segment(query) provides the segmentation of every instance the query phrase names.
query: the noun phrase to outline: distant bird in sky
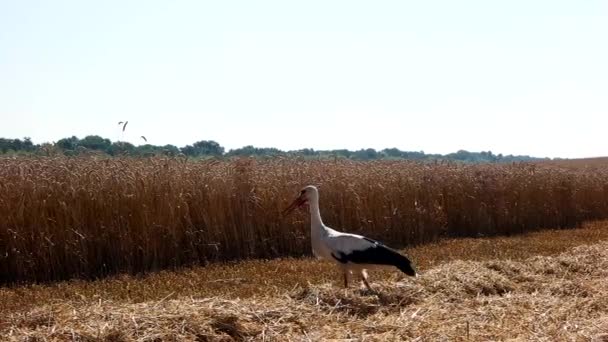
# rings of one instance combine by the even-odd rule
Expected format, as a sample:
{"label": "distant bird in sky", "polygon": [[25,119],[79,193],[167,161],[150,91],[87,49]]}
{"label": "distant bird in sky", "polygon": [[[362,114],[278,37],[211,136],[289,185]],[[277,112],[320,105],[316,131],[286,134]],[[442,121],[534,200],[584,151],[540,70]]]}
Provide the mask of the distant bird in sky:
{"label": "distant bird in sky", "polygon": [[379,242],[369,238],[359,235],[340,232],[324,225],[321,218],[319,204],[319,195],[318,190],[315,186],[309,185],[302,189],[298,196],[284,212],[285,215],[300,207],[308,204],[311,218],[311,239],[313,252],[316,257],[332,261],[341,269],[344,279],[344,286],[348,289],[349,274],[359,274],[367,289],[374,292],[369,283],[366,269],[378,266],[393,266],[410,276],[418,276],[412,263],[407,257]]}
{"label": "distant bird in sky", "polygon": [[[126,127],[129,122],[130,121],[119,121],[118,124],[120,126],[122,126],[122,130],[121,128],[122,134],[123,139],[124,137],[124,133],[126,129]],[[139,137],[147,143],[148,142],[147,138],[143,135],[142,135]]]}
{"label": "distant bird in sky", "polygon": [[119,126],[122,125],[122,131],[124,132],[126,128],[126,126],[128,123],[128,121],[124,122],[123,121],[119,121],[118,124]]}

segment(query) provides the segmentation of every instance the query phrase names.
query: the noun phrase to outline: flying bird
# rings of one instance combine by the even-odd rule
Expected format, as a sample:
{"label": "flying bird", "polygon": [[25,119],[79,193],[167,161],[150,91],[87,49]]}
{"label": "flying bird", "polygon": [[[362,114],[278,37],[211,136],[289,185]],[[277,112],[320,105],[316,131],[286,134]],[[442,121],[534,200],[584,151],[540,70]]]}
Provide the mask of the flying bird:
{"label": "flying bird", "polygon": [[142,135],[141,137],[146,143],[147,141],[146,137]]}
{"label": "flying bird", "polygon": [[128,123],[128,121],[124,122],[124,124],[122,130],[124,132]]}
{"label": "flying bird", "polygon": [[309,185],[302,189],[297,197],[283,213],[288,214],[297,208],[308,205],[311,219],[311,239],[313,252],[316,257],[332,261],[339,267],[343,274],[344,280],[344,287],[348,288],[349,274],[359,274],[367,289],[375,293],[368,281],[367,269],[380,266],[393,266],[410,276],[418,276],[412,263],[407,257],[378,241],[359,235],[340,232],[324,225],[321,218],[319,204],[319,195],[318,190],[315,186]]}

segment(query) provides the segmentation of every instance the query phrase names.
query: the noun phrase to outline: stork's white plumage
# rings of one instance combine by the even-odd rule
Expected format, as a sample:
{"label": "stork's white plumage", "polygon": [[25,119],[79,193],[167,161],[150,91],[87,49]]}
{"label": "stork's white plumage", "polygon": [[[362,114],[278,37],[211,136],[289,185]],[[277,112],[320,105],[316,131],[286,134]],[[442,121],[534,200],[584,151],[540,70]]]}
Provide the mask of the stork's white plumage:
{"label": "stork's white plumage", "polygon": [[373,291],[367,280],[367,274],[366,269],[376,266],[393,266],[410,276],[416,276],[416,272],[410,260],[396,251],[379,242],[360,235],[344,233],[335,230],[324,225],[321,218],[319,206],[319,193],[315,186],[309,185],[301,190],[300,194],[284,212],[286,214],[297,208],[308,204],[311,218],[311,239],[313,252],[316,257],[332,261],[338,265],[343,273],[344,279],[344,286],[348,287],[349,273],[359,274],[368,290]]}

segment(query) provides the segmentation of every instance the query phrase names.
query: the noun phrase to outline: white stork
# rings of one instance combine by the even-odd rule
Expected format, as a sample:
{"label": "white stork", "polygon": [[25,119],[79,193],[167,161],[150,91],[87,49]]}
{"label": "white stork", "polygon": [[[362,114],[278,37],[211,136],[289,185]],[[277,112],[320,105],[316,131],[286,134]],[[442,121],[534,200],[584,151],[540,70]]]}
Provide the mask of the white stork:
{"label": "white stork", "polygon": [[320,213],[318,189],[314,186],[310,185],[302,189],[299,195],[289,207],[285,209],[284,214],[288,214],[295,209],[308,204],[311,218],[311,239],[313,252],[316,257],[332,261],[338,265],[343,273],[345,288],[348,288],[349,273],[358,273],[369,291],[374,292],[368,282],[366,269],[377,266],[394,266],[409,276],[418,276],[410,260],[396,251],[375,240],[359,235],[339,232],[323,224]]}

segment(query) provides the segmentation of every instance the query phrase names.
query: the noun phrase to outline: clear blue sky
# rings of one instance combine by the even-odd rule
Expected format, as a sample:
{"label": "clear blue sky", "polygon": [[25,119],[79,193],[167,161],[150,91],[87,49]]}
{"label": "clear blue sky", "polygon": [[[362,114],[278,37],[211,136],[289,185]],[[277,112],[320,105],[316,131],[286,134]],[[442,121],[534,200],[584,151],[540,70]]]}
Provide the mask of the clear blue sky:
{"label": "clear blue sky", "polygon": [[[382,148],[389,147],[443,154],[461,149],[541,156],[582,157],[608,154],[608,1],[172,1],[54,1],[0,0],[0,137],[21,138],[28,135],[35,142],[54,141],[66,136],[95,134],[141,144],[140,135],[146,135],[150,143],[183,145],[210,138],[231,149],[249,144],[287,149]],[[124,136],[119,132],[118,121],[130,121]]]}

